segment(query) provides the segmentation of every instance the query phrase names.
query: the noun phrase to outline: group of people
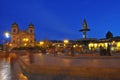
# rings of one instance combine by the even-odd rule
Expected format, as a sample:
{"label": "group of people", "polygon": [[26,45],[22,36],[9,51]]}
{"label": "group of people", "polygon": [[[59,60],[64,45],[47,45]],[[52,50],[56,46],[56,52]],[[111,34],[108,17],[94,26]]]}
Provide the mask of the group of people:
{"label": "group of people", "polygon": [[103,56],[111,56],[110,49],[110,45],[108,43],[107,48],[108,49],[106,49],[101,46],[100,47],[100,55]]}

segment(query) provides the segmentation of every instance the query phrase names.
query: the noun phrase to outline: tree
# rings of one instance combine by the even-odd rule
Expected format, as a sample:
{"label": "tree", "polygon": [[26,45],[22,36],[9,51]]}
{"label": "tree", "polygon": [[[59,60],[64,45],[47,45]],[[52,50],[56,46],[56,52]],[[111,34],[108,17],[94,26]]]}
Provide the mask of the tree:
{"label": "tree", "polygon": [[106,34],[106,39],[108,39],[113,38],[113,35],[109,30]]}

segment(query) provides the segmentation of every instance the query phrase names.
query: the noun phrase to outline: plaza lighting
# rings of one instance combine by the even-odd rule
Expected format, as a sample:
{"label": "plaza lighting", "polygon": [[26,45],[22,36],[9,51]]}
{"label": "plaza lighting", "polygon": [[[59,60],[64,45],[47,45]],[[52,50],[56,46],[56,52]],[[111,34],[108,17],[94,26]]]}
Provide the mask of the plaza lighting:
{"label": "plaza lighting", "polygon": [[5,32],[4,34],[6,39],[5,45],[3,46],[5,46],[4,50],[8,51],[9,47],[9,43],[8,40],[10,36],[10,33],[9,32]]}
{"label": "plaza lighting", "polygon": [[73,45],[74,49],[76,46],[77,45]]}
{"label": "plaza lighting", "polygon": [[118,42],[117,45],[117,47],[120,47],[120,42]]}
{"label": "plaza lighting", "polygon": [[105,43],[105,47],[107,48],[108,47],[108,43]]}
{"label": "plaza lighting", "polygon": [[10,37],[10,33],[9,32],[5,32],[4,34],[6,38],[9,38]]}
{"label": "plaza lighting", "polygon": [[23,41],[25,41],[25,38],[23,38]]}
{"label": "plaza lighting", "polygon": [[91,42],[89,45],[89,48],[94,46],[93,42],[92,44]]}
{"label": "plaza lighting", "polygon": [[69,43],[69,40],[64,40],[64,42],[65,44]]}
{"label": "plaza lighting", "polygon": [[24,46],[28,45],[26,44],[25,42]]}
{"label": "plaza lighting", "polygon": [[44,45],[44,41],[40,41],[39,44],[42,48]]}
{"label": "plaza lighting", "polygon": [[23,38],[23,41],[27,42],[29,39],[27,38]]}
{"label": "plaza lighting", "polygon": [[94,47],[97,48],[97,43],[96,44],[95,42]]}
{"label": "plaza lighting", "polygon": [[60,47],[59,43],[57,46],[58,47]]}
{"label": "plaza lighting", "polygon": [[12,46],[12,44],[9,44],[9,46]]}
{"label": "plaza lighting", "polygon": [[27,41],[30,39],[26,38],[26,42]]}
{"label": "plaza lighting", "polygon": [[42,41],[40,41],[40,45],[43,45],[45,43]]}

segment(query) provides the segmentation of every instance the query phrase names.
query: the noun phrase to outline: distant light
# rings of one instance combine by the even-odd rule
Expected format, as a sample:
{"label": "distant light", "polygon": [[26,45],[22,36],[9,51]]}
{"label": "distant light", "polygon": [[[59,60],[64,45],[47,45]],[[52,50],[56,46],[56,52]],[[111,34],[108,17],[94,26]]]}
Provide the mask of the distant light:
{"label": "distant light", "polygon": [[105,47],[108,47],[108,43],[105,43]]}
{"label": "distant light", "polygon": [[59,43],[58,46],[59,47],[60,47]]}
{"label": "distant light", "polygon": [[39,42],[41,46],[42,45],[45,43],[42,41]]}
{"label": "distant light", "polygon": [[26,38],[26,42],[27,41],[30,39]]}
{"label": "distant light", "polygon": [[23,38],[23,42],[24,41],[26,42],[30,40],[27,38]]}
{"label": "distant light", "polygon": [[5,32],[5,37],[8,38],[10,37],[10,34],[7,32]]}
{"label": "distant light", "polygon": [[64,40],[64,43],[67,43],[65,44],[69,43],[69,40]]}
{"label": "distant light", "polygon": [[77,45],[73,45],[74,49],[76,46]]}
{"label": "distant light", "polygon": [[93,45],[95,44],[91,43],[89,44],[89,48],[92,47],[93,47]]}
{"label": "distant light", "polygon": [[94,46],[96,49],[98,45],[97,44],[96,42],[94,45]]}
{"label": "distant light", "polygon": [[120,42],[118,42],[117,45],[117,47],[120,47]]}
{"label": "distant light", "polygon": [[12,44],[9,44],[9,46],[12,46]]}
{"label": "distant light", "polygon": [[28,45],[26,44],[25,42],[24,46]]}
{"label": "distant light", "polygon": [[23,38],[23,41],[25,41],[25,38]]}

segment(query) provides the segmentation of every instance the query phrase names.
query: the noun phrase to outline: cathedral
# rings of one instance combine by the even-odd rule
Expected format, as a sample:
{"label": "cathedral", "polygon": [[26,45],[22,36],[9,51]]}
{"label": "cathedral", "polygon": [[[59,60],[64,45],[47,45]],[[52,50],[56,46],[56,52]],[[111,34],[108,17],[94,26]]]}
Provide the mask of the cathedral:
{"label": "cathedral", "polygon": [[20,30],[17,23],[13,23],[11,29],[11,42],[12,48],[17,47],[34,47],[35,43],[34,29],[34,25],[33,24],[29,24],[28,29],[26,30]]}

